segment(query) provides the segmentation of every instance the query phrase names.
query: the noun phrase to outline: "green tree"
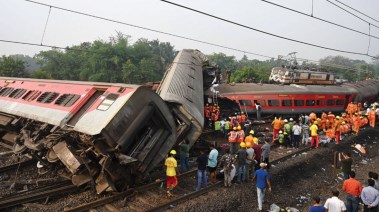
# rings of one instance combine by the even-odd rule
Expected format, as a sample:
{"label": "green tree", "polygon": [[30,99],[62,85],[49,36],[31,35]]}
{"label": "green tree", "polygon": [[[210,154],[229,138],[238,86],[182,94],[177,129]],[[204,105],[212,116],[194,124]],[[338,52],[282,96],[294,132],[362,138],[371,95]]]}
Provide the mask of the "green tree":
{"label": "green tree", "polygon": [[27,74],[25,70],[24,62],[18,59],[16,59],[10,56],[2,56],[2,58],[0,58],[0,76],[15,77],[27,77]]}

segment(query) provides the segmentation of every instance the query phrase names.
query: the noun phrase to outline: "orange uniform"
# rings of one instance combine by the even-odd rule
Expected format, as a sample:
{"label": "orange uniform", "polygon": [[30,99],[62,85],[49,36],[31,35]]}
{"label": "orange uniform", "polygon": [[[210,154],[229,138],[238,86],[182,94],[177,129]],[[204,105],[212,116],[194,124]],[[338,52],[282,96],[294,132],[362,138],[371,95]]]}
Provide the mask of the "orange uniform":
{"label": "orange uniform", "polygon": [[376,111],[373,109],[372,108],[368,115],[368,118],[370,122],[370,126],[373,127],[375,127]]}
{"label": "orange uniform", "polygon": [[281,128],[281,121],[280,119],[276,119],[272,122],[273,128],[273,140],[276,139],[277,136]]}

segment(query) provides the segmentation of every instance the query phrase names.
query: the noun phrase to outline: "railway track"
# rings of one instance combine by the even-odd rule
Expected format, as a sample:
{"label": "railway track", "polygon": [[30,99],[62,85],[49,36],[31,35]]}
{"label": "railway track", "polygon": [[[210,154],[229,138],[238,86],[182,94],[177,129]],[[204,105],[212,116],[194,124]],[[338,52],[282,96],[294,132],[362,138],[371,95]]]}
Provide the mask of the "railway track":
{"label": "railway track", "polygon": [[[215,184],[209,186],[199,191],[194,191],[194,188],[197,183],[197,177],[195,177],[197,170],[193,170],[177,176],[180,184],[174,189],[174,197],[170,198],[166,198],[166,192],[164,184],[164,180],[162,180],[124,192],[120,193],[98,200],[78,206],[74,208],[67,208],[63,211],[70,212],[76,212],[92,210],[97,212],[96,208],[100,211],[106,210],[121,211],[117,208],[125,208],[129,211],[148,211],[152,212],[161,211],[174,207],[183,202],[200,196],[208,192],[216,190],[222,185],[222,181],[219,181]],[[300,149],[284,149],[273,156],[272,164],[276,164],[287,160],[295,155],[303,153],[311,149],[308,147],[304,147]]]}
{"label": "railway track", "polygon": [[31,159],[29,160],[28,160],[21,162],[6,166],[0,167],[0,174],[6,172],[15,170],[25,167],[29,165],[31,165],[36,162],[35,160]]}
{"label": "railway track", "polygon": [[34,189],[20,193],[16,193],[6,197],[0,198],[0,209],[3,209],[34,201],[43,199],[48,198],[60,196],[65,194],[74,192],[79,190],[79,188],[71,183],[71,181],[60,181],[62,182],[57,182]]}

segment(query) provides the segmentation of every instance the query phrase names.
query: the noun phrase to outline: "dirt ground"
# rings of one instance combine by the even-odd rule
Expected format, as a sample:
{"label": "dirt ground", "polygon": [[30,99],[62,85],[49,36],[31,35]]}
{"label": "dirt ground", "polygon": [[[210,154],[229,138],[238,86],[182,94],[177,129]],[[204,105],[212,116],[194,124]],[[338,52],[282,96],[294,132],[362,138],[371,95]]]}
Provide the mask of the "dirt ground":
{"label": "dirt ground", "polygon": [[[298,209],[300,211],[308,211],[311,205],[310,200],[313,195],[319,195],[323,205],[327,198],[331,197],[331,190],[337,188],[340,192],[340,198],[345,201],[345,194],[342,190],[343,181],[340,168],[339,170],[332,167],[334,151],[351,151],[353,160],[353,169],[357,174],[356,178],[365,186],[369,171],[379,172],[379,158],[378,154],[379,132],[379,128],[371,129],[366,128],[362,130],[358,136],[353,136],[344,139],[343,143],[338,145],[330,144],[326,147],[321,147],[317,149],[313,149],[305,154],[298,155],[282,163],[276,165],[269,170],[272,184],[272,192],[267,192],[264,207],[264,211],[268,210],[270,205],[274,203],[282,208],[291,207]],[[171,210],[175,211],[258,211],[255,183],[250,182],[241,185],[235,184],[230,188],[224,188],[211,192],[200,198],[202,200],[194,199]],[[367,153],[368,157],[367,164],[361,163],[362,159],[349,145],[354,142],[367,143]]]}
{"label": "dirt ground", "polygon": [[[353,167],[357,174],[357,178],[364,186],[367,179],[367,172],[372,171],[379,172],[379,158],[378,154],[379,148],[379,128],[371,129],[365,127],[358,136],[353,136],[344,139],[341,145],[330,144],[326,147],[321,147],[296,156],[284,162],[275,165],[269,171],[271,178],[273,192],[266,192],[266,200],[264,204],[264,211],[268,210],[270,205],[274,203],[282,208],[288,207],[292,207],[296,208],[300,211],[308,211],[310,206],[310,198],[314,195],[320,195],[323,204],[331,195],[331,190],[335,188],[341,191],[340,199],[345,200],[345,195],[341,188],[343,181],[339,174],[341,171],[332,167],[333,155],[335,151],[351,151],[354,162]],[[230,188],[221,188],[177,206],[173,206],[171,211],[257,211],[257,203],[255,183],[249,182],[250,183],[235,184]],[[63,210],[63,208],[72,206],[95,199],[101,198],[88,189],[85,193],[69,195],[65,198],[56,201],[52,200],[47,202],[47,205],[42,205],[44,201],[37,204],[35,208],[31,207],[20,207],[14,208],[10,211],[40,211]],[[361,164],[362,159],[351,149],[350,144],[355,142],[367,143],[368,164]],[[8,185],[3,188],[3,195],[9,193]],[[28,177],[35,177],[31,170]]]}

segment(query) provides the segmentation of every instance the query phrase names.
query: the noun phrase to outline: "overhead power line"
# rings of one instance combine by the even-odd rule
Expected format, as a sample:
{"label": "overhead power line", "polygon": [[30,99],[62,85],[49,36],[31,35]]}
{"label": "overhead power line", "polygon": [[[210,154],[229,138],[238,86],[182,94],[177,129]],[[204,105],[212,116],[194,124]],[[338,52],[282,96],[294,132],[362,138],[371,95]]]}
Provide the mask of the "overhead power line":
{"label": "overhead power line", "polygon": [[77,14],[94,18],[106,21],[128,26],[145,30],[175,37],[200,43],[218,47],[243,53],[267,58],[271,58],[275,59],[275,58],[261,54],[256,53],[239,49],[218,44],[200,40],[180,35],[166,32],[150,28],[140,26],[116,20],[86,13],[73,10],[55,6],[30,0],[24,0],[31,3],[32,3],[49,7],[68,12]]}
{"label": "overhead power line", "polygon": [[210,17],[216,19],[244,28],[259,32],[268,35],[286,40],[302,44],[319,48],[333,51],[337,52],[346,53],[357,55],[367,56],[373,58],[377,58],[377,57],[370,55],[366,53],[354,52],[352,51],[342,50],[334,48],[323,46],[311,43],[290,38],[289,38],[275,34],[268,32],[255,28],[239,23],[223,18],[214,15],[198,10],[185,6],[172,2],[165,0],[160,0],[160,1],[179,7]]}
{"label": "overhead power line", "polygon": [[361,12],[354,8],[340,1],[336,0],[334,0],[341,4],[359,13],[362,15],[364,15],[364,16],[369,18],[377,22],[379,22],[378,20],[367,15],[362,12]]}
{"label": "overhead power line", "polygon": [[[313,11],[311,15],[305,13],[288,7],[265,0],[260,0],[263,2],[279,7],[296,13],[313,18],[326,23],[342,28],[355,32],[361,34],[378,39],[379,39],[379,37],[375,36],[369,34],[352,28],[348,27],[332,22],[325,19],[319,18],[313,15]],[[313,7],[313,4],[312,5]]]}
{"label": "overhead power line", "polygon": [[368,21],[358,16],[342,7],[334,3],[329,0],[326,0],[326,1],[335,6],[346,12],[355,17],[370,25],[375,26],[373,27],[379,28],[379,26],[375,25]]}

